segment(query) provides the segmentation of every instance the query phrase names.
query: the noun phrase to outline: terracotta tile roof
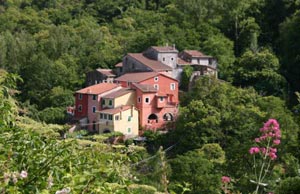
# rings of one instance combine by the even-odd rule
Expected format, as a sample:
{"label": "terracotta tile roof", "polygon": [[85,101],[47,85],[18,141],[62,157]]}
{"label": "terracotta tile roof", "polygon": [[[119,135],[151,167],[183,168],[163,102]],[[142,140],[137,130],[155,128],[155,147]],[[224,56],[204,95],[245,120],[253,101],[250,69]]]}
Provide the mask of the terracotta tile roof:
{"label": "terracotta tile roof", "polygon": [[123,63],[121,62],[120,62],[116,64],[115,67],[123,67]]}
{"label": "terracotta tile roof", "polygon": [[208,56],[197,50],[185,50],[182,52],[184,52],[191,56],[192,57],[199,57],[197,58],[206,57],[204,58],[209,57],[210,57],[212,56]]}
{"label": "terracotta tile roof", "polygon": [[122,111],[125,111],[131,108],[131,106],[123,106],[119,107],[111,109],[107,109],[99,111],[99,113],[111,114],[113,114],[111,115],[116,114]]}
{"label": "terracotta tile roof", "polygon": [[115,77],[116,76],[111,69],[103,69],[100,68],[96,69],[97,71],[109,77]]}
{"label": "terracotta tile roof", "polygon": [[128,88],[121,88],[121,89],[114,92],[108,94],[102,97],[103,98],[108,98],[113,99],[124,95],[130,93],[134,91]]}
{"label": "terracotta tile roof", "polygon": [[179,51],[175,48],[171,46],[154,46],[150,47],[157,51],[160,52],[177,52]]}
{"label": "terracotta tile roof", "polygon": [[143,64],[148,67],[154,71],[161,71],[172,70],[172,68],[170,66],[166,65],[161,62],[156,60],[150,59],[146,57],[141,53],[128,53],[127,56],[129,56]]}
{"label": "terracotta tile roof", "polygon": [[191,63],[182,59],[178,57],[177,60],[177,64],[182,65],[191,65]]}
{"label": "terracotta tile roof", "polygon": [[143,92],[148,93],[156,93],[158,90],[156,88],[155,89],[153,85],[143,84],[141,84],[133,83],[134,86],[139,89]]}
{"label": "terracotta tile roof", "polygon": [[100,94],[106,92],[115,88],[120,87],[116,84],[112,83],[101,83],[99,84],[93,85],[82,89],[77,91],[76,92],[76,93],[89,94]]}
{"label": "terracotta tile roof", "polygon": [[159,91],[156,95],[156,96],[161,97],[166,97],[167,95],[167,94],[160,92]]}
{"label": "terracotta tile roof", "polygon": [[136,73],[127,73],[115,79],[115,81],[119,81],[136,82],[140,82],[145,80],[159,75],[159,73],[155,72],[138,72]]}

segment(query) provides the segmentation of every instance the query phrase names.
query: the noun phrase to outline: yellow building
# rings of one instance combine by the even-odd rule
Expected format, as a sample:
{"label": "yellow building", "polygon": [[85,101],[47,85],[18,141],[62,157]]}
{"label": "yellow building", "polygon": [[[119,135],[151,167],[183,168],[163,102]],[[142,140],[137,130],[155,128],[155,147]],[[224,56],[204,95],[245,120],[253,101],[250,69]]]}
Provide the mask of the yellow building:
{"label": "yellow building", "polygon": [[101,110],[103,111],[99,111],[99,132],[101,133],[116,132],[120,132],[128,136],[137,136],[138,134],[139,123],[138,120],[138,112],[134,106],[130,106],[126,105],[128,106],[121,106],[116,108]]}
{"label": "yellow building", "polygon": [[125,88],[123,88],[119,90],[111,93],[102,97],[101,108],[101,109],[114,108],[119,107],[125,105],[130,105],[128,106],[135,105],[135,91],[131,89]]}

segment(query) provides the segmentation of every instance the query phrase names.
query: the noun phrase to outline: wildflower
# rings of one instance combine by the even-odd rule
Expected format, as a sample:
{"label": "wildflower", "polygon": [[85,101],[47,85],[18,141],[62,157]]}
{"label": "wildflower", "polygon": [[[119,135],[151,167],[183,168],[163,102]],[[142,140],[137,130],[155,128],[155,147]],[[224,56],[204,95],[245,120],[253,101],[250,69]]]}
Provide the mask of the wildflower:
{"label": "wildflower", "polygon": [[64,189],[56,191],[56,193],[54,194],[66,194],[70,193],[71,189],[69,188],[64,188]]}
{"label": "wildflower", "polygon": [[280,140],[279,139],[275,139],[274,141],[273,139],[273,144],[278,145],[280,144]]}
{"label": "wildflower", "polygon": [[227,176],[222,176],[221,180],[223,184],[224,183],[229,183],[231,180],[231,178]]}
{"label": "wildflower", "polygon": [[17,183],[19,174],[17,172],[13,172],[11,177],[12,177],[13,184],[14,182],[16,184]]}
{"label": "wildflower", "polygon": [[23,179],[27,178],[28,174],[27,171],[23,171],[25,170],[21,171],[20,176],[21,179]]}
{"label": "wildflower", "polygon": [[260,149],[257,147],[252,147],[251,149],[250,147],[249,153],[251,154],[255,154],[260,152]]}
{"label": "wildflower", "polygon": [[271,160],[275,160],[277,157],[277,156],[274,152],[270,152],[269,155],[271,159]]}
{"label": "wildflower", "polygon": [[255,138],[255,142],[259,143],[260,142],[260,138]]}
{"label": "wildflower", "polygon": [[4,173],[3,178],[5,183],[7,184],[9,182],[10,178],[10,174],[8,173]]}
{"label": "wildflower", "polygon": [[51,175],[48,177],[47,184],[48,182],[47,187],[49,189],[54,185],[53,182],[53,177]]}

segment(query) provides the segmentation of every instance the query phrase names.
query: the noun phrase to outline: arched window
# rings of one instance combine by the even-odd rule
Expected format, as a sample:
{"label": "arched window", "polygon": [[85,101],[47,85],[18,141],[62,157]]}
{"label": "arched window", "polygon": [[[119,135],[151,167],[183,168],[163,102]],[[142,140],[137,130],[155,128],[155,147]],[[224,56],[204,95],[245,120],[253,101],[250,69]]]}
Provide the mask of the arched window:
{"label": "arched window", "polygon": [[151,123],[155,121],[157,124],[158,120],[158,119],[157,115],[152,113],[152,115],[151,113],[148,117],[148,123],[150,123],[151,121]]}
{"label": "arched window", "polygon": [[173,121],[173,115],[171,113],[168,113],[164,114],[163,118],[165,122],[166,121]]}

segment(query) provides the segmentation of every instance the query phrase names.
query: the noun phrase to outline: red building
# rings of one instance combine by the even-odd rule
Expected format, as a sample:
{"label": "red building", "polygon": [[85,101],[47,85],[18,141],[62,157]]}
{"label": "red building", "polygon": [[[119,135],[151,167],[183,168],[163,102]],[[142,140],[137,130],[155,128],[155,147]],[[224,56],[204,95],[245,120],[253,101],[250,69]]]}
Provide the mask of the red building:
{"label": "red building", "polygon": [[98,84],[84,88],[75,92],[75,111],[74,118],[80,122],[81,126],[87,126],[88,129],[93,130],[97,130],[96,128],[97,116],[96,111],[102,110],[101,109],[101,101],[103,96],[120,89],[121,87],[116,84],[112,83],[100,83],[102,84]]}
{"label": "red building", "polygon": [[149,129],[155,130],[159,128],[164,128],[166,124],[174,120],[178,113],[178,105],[179,101],[178,96],[178,81],[164,74],[155,72],[143,72],[139,73],[128,73],[115,79],[115,81],[124,87],[130,87],[136,90],[136,106],[139,111],[139,122],[140,126]]}

